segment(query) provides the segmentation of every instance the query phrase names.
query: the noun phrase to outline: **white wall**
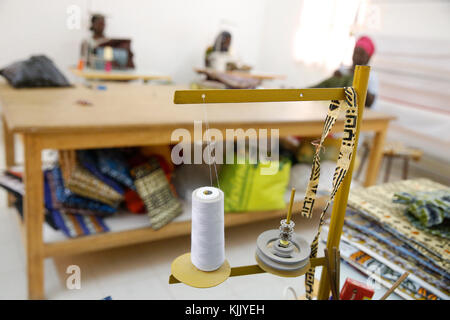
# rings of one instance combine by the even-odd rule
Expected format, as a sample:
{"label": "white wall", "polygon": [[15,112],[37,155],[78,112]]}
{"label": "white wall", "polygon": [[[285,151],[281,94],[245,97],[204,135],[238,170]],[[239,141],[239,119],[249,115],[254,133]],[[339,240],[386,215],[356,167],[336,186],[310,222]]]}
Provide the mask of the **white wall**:
{"label": "white wall", "polygon": [[[106,36],[131,38],[136,67],[143,70],[155,71],[171,75],[176,82],[189,82],[196,76],[191,68],[203,65],[203,56],[206,48],[213,40],[222,27],[230,28],[234,36],[232,46],[238,50],[237,54],[246,62],[257,67],[259,51],[262,34],[263,18],[266,0],[188,0],[153,0],[149,1],[135,0],[41,0],[37,1],[21,0],[0,0],[0,30],[2,42],[2,49],[0,53],[0,68],[14,61],[27,58],[32,54],[46,54],[68,75],[67,68],[77,63],[80,43],[88,34],[88,12],[100,12],[107,16]],[[67,26],[67,8],[72,5],[80,6],[82,14],[82,25],[80,30],[70,30]]]}
{"label": "white wall", "polygon": [[287,87],[303,87],[312,85],[327,76],[329,72],[323,68],[308,66],[300,62],[294,60],[294,36],[299,24],[301,11],[303,4],[303,0],[285,0],[281,1],[268,1],[266,7],[264,20],[263,39],[261,43],[260,52],[259,64],[265,70],[286,75],[286,79],[271,83],[268,85],[281,85]]}
{"label": "white wall", "polygon": [[373,1],[379,5],[382,20],[380,29],[369,32],[374,38],[378,45],[378,51],[373,61],[374,70],[378,72],[380,81],[380,96],[379,111],[394,114],[397,118],[391,127],[389,134],[390,140],[399,140],[409,145],[422,149],[425,153],[448,163],[450,162],[450,138],[448,134],[448,124],[450,120],[450,61],[450,7],[450,1]]}
{"label": "white wall", "polygon": [[[450,120],[450,47],[450,1],[428,0],[373,0],[369,2],[379,9],[379,24],[376,29],[362,29],[358,32],[370,35],[376,43],[376,52],[372,61],[373,71],[377,72],[380,83],[379,99],[377,106],[378,111],[392,114],[398,117],[391,127],[390,136],[393,140],[399,140],[408,145],[420,148],[428,154],[450,162],[450,138],[448,134],[448,124]],[[289,75],[286,80],[277,82],[287,86],[300,87],[309,86],[330,75],[332,72],[316,67],[307,67],[293,58],[293,42],[295,31],[299,23],[303,0],[267,1],[264,29],[264,36],[261,46],[259,64],[266,69]],[[301,45],[307,47],[308,42]]]}
{"label": "white wall", "polygon": [[[373,37],[377,46],[377,53],[391,51],[393,47],[386,43],[385,39],[406,39],[403,43],[411,39],[450,42],[450,1],[438,0],[421,1],[417,0],[371,0],[371,4],[378,7],[380,15],[379,29],[364,29],[359,31]],[[303,63],[293,60],[293,41],[295,32],[300,22],[300,15],[304,0],[284,0],[282,1],[267,1],[264,28],[264,35],[261,48],[260,63],[264,68],[282,73],[289,74],[286,83],[296,86],[301,86],[311,84],[319,80],[324,76],[329,75],[329,71],[316,67],[306,67]],[[430,51],[425,43],[422,51]],[[306,48],[309,44],[303,43]]]}

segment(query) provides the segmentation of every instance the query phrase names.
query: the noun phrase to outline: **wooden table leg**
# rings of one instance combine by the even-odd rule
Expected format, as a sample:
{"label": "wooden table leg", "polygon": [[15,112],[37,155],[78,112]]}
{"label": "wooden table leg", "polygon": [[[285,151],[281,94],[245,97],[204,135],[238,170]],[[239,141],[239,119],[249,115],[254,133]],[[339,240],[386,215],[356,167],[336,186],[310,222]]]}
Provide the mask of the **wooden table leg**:
{"label": "wooden table leg", "polygon": [[387,126],[381,130],[376,132],[375,135],[370,153],[369,160],[367,167],[365,180],[363,185],[366,187],[376,184],[382,158],[385,140],[387,132]]}
{"label": "wooden table leg", "polygon": [[41,153],[41,147],[38,139],[32,135],[25,134],[24,139],[25,170],[24,175],[25,188],[24,205],[24,219],[25,227],[26,249],[27,274],[28,282],[28,295],[29,299],[44,299],[44,254],[43,231],[44,216],[43,191],[43,179]]}
{"label": "wooden table leg", "polygon": [[385,156],[386,160],[386,166],[384,179],[384,183],[387,183],[389,179],[392,165],[393,157],[394,156]]}
{"label": "wooden table leg", "polygon": [[365,163],[369,154],[370,150],[370,149],[368,146],[364,145],[363,148],[364,148],[362,157],[358,168],[357,173],[355,177],[356,180],[358,180],[361,174]]}
{"label": "wooden table leg", "polygon": [[[3,133],[5,156],[5,165],[7,169],[15,165],[15,151],[14,136],[9,130],[6,122],[4,116],[2,118],[3,129]],[[7,203],[8,207],[11,207],[15,198],[12,195],[8,193],[7,199]]]}
{"label": "wooden table leg", "polygon": [[409,156],[405,156],[403,160],[404,161],[403,172],[403,178],[404,180],[408,179],[409,163]]}

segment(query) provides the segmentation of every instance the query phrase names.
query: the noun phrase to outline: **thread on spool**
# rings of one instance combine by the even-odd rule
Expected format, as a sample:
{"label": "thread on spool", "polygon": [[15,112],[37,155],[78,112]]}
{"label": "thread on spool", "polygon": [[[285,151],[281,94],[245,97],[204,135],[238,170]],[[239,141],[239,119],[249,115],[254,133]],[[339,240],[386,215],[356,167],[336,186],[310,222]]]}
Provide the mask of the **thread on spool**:
{"label": "thread on spool", "polygon": [[213,187],[202,187],[193,191],[192,198],[192,213],[191,236],[191,263],[198,269],[204,271],[213,271],[218,269],[225,262],[224,219],[224,195],[221,190]]}

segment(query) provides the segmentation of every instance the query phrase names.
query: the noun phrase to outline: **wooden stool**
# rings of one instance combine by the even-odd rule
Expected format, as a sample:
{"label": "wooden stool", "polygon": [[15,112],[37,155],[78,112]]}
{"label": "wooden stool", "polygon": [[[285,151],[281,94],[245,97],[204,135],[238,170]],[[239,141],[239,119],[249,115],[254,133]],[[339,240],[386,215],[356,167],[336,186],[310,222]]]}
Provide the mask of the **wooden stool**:
{"label": "wooden stool", "polygon": [[[385,158],[387,162],[385,171],[384,182],[388,182],[392,166],[392,162],[394,158],[399,158],[403,159],[403,173],[402,178],[406,180],[408,176],[409,164],[410,159],[416,162],[420,160],[423,154],[422,150],[407,147],[399,142],[386,142],[383,152],[383,162]],[[365,162],[369,154],[371,147],[371,142],[366,140],[363,144],[362,148],[363,150],[363,154],[361,162],[356,175],[356,179],[358,179],[362,171]]]}

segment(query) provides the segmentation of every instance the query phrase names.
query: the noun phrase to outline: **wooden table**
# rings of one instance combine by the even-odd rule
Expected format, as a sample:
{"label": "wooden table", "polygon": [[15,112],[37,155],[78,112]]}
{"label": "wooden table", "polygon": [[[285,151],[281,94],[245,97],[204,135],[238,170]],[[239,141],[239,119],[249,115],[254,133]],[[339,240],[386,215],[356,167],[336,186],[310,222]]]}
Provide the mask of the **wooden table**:
{"label": "wooden table", "polygon": [[154,80],[158,80],[171,81],[171,76],[163,75],[155,73],[150,73],[142,72],[135,70],[114,70],[107,72],[103,70],[99,70],[87,68],[80,70],[76,68],[69,68],[70,71],[75,75],[83,78],[87,80],[119,81],[118,80],[122,81],[141,80],[145,83]]}
{"label": "wooden table", "polygon": [[[72,149],[139,146],[169,144],[173,130],[185,127],[193,136],[193,120],[204,120],[203,105],[173,105],[173,94],[176,89],[187,89],[187,87],[163,86],[146,86],[139,84],[110,83],[105,91],[90,89],[80,86],[74,88],[44,89],[13,89],[3,83],[0,87],[0,98],[2,102],[6,167],[14,166],[14,133],[23,135],[25,157],[24,172],[25,189],[23,230],[25,239],[29,297],[33,299],[44,298],[44,258],[92,251],[190,234],[190,222],[174,222],[157,231],[147,228],[93,235],[59,242],[44,243],[42,227],[44,222],[43,183],[41,152],[45,149]],[[225,133],[225,129],[263,129],[278,128],[281,136],[294,135],[316,137],[321,135],[327,108],[326,102],[287,102],[281,103],[207,104],[210,126],[218,129]],[[366,187],[373,184],[377,176],[387,129],[392,117],[368,110],[364,114],[362,131],[375,131],[375,142],[371,154],[365,182]],[[227,214],[225,220],[226,227],[285,215],[284,210],[253,213]],[[342,131],[344,122],[341,118],[336,122],[334,130]],[[82,106],[75,102],[80,99],[92,102],[92,106]],[[294,211],[300,211],[301,203],[295,203]]]}

